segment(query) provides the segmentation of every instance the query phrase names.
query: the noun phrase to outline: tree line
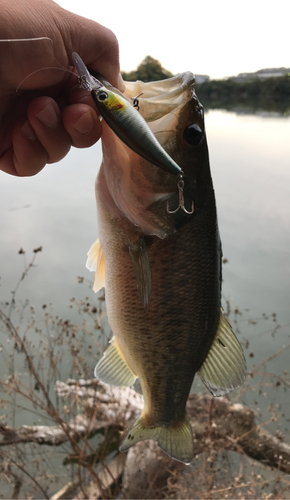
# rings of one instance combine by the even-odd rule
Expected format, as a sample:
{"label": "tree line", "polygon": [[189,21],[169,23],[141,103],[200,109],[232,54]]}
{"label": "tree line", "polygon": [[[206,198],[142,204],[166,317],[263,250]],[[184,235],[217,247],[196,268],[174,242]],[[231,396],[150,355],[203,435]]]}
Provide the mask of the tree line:
{"label": "tree line", "polygon": [[212,80],[197,84],[195,86],[198,97],[206,109],[224,109],[229,110],[235,108],[248,108],[255,110],[275,111],[284,114],[290,113],[290,74],[279,77],[272,77],[264,79],[256,78],[250,81],[238,82],[231,78],[220,80]]}
{"label": "tree line", "polygon": [[[250,109],[254,111],[260,110],[271,111],[275,111],[284,114],[290,113],[290,75],[289,73],[279,77],[271,77],[263,79],[257,77],[249,81],[238,81],[233,78],[229,78],[220,80],[211,80],[195,85],[196,92],[205,109],[223,109],[230,110],[235,108]],[[147,56],[139,65],[136,70],[129,72],[122,72],[123,80],[132,81],[141,80],[145,82],[156,81],[168,78],[175,76],[169,70],[165,69],[157,59]]]}

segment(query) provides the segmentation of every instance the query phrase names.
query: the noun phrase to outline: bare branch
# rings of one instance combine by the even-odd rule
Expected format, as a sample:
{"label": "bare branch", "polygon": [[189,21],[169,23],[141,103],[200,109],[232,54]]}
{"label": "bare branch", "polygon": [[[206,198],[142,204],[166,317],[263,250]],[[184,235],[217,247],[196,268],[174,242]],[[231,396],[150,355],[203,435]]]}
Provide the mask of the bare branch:
{"label": "bare branch", "polygon": [[0,446],[22,443],[34,442],[35,443],[57,446],[70,439],[76,441],[81,437],[93,432],[112,426],[120,427],[124,421],[133,421],[141,411],[143,406],[142,397],[134,391],[128,388],[115,388],[94,380],[81,380],[79,381],[69,380],[65,383],[57,380],[55,388],[58,395],[67,398],[80,400],[82,398],[85,402],[86,409],[94,409],[96,416],[92,421],[91,412],[87,411],[83,414],[78,415],[67,423],[62,421],[62,425],[48,426],[22,426],[15,429],[0,423],[0,433],[3,437],[0,442]]}
{"label": "bare branch", "polygon": [[[76,440],[90,433],[113,426],[122,430],[127,427],[140,413],[143,407],[143,398],[130,388],[116,388],[95,380],[69,380],[65,382],[57,382],[55,388],[59,396],[83,403],[84,411],[66,424],[51,426],[22,426],[16,429],[1,424],[0,431],[3,437],[0,446],[24,442],[34,442],[56,446],[70,439]],[[268,432],[256,423],[254,410],[239,404],[232,404],[225,398],[214,398],[208,395],[203,396],[191,394],[188,401],[188,411],[194,435],[195,453],[199,454],[213,448],[217,451],[223,449],[242,452],[266,465],[290,473],[290,446]],[[91,418],[92,410],[96,418]]]}

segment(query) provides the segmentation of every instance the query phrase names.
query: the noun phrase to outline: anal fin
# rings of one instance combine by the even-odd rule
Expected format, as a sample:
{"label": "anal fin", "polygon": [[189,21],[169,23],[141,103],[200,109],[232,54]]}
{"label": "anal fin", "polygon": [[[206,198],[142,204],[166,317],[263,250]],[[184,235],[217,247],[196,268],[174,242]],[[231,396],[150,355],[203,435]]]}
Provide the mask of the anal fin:
{"label": "anal fin", "polygon": [[114,337],[113,340],[105,351],[102,357],[98,363],[95,368],[95,377],[108,384],[120,387],[124,386],[127,387],[133,385],[137,377],[131,370],[128,365]]}
{"label": "anal fin", "polygon": [[242,384],[246,375],[246,363],[242,348],[229,323],[221,311],[217,331],[209,352],[198,373],[201,379],[214,396],[220,396],[225,394],[236,388]]}
{"label": "anal fin", "polygon": [[146,420],[142,414],[128,430],[125,437],[122,442],[120,447],[120,451],[126,451],[133,445],[140,441],[149,439],[153,439],[157,441],[159,447],[167,454],[171,457],[186,464],[190,463],[193,457],[193,440],[192,431],[187,414],[185,414],[184,419],[180,422],[171,426],[160,426],[154,427],[146,425]]}
{"label": "anal fin", "polygon": [[95,277],[94,282],[93,289],[95,293],[99,291],[102,287],[105,287],[105,264],[104,253],[101,244],[98,238],[95,243],[91,246],[88,252],[88,256],[86,264],[87,269],[91,271],[95,271]]}
{"label": "anal fin", "polygon": [[133,265],[134,273],[137,283],[138,292],[142,303],[144,307],[146,312],[148,311],[151,295],[152,287],[152,283],[151,268],[149,258],[147,251],[146,245],[143,238],[140,239],[137,245],[129,245],[129,251],[130,257]]}

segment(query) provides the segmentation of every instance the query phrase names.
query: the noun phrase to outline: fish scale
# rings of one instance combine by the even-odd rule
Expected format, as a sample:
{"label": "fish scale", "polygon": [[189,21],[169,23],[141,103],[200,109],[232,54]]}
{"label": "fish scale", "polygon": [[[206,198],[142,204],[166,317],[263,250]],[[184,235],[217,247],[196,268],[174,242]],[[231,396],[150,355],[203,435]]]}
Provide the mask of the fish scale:
{"label": "fish scale", "polygon": [[[154,416],[157,422],[162,421],[163,425],[175,421],[175,414],[183,411],[194,376],[203,362],[216,331],[218,314],[220,303],[220,286],[219,275],[220,255],[216,249],[220,247],[217,238],[215,218],[211,215],[215,214],[213,191],[212,195],[213,213],[192,216],[189,222],[185,224],[181,230],[164,240],[158,240],[147,250],[151,264],[152,280],[152,294],[148,314],[139,299],[133,272],[129,278],[127,271],[131,264],[127,250],[119,254],[117,263],[114,254],[108,261],[108,271],[107,302],[114,305],[114,309],[108,308],[110,323],[116,339],[126,337],[126,346],[120,341],[121,348],[129,362],[130,368],[142,378],[146,376],[150,403],[150,414]],[[164,367],[180,366],[184,367],[179,377],[173,370],[173,376],[163,382]],[[170,400],[177,391],[183,394],[183,402],[177,408]],[[204,330],[204,309],[207,313],[210,329],[201,334]],[[110,281],[115,281],[116,273],[119,277],[118,286],[111,288]],[[120,307],[116,306],[121,288],[123,297]],[[205,272],[208,277],[208,283],[203,282]],[[126,241],[127,237],[125,231],[123,235],[118,235]],[[165,269],[160,263],[163,259],[166,263]],[[195,282],[185,276],[195,276]],[[121,240],[116,248],[123,247]],[[154,384],[154,380],[161,381],[158,385]],[[155,387],[153,392],[149,387]],[[164,399],[166,392],[169,396]],[[114,270],[111,276],[110,269]],[[138,327],[138,336],[135,334]],[[104,253],[107,253],[104,245]]]}

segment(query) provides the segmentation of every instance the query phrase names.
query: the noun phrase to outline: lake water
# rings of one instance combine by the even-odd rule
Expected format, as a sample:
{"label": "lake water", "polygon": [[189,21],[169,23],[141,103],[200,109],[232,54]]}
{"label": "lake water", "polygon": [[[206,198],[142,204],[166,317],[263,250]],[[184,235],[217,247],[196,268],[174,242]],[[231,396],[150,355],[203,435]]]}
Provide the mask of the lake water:
{"label": "lake water", "polygon": [[[224,255],[229,261],[224,270],[224,295],[241,308],[248,307],[256,313],[274,311],[287,321],[289,300],[290,186],[289,160],[290,156],[290,117],[243,115],[219,111],[213,111],[206,114],[206,126],[211,162],[211,168],[216,194],[220,229]],[[24,248],[28,262],[34,248],[43,245],[43,252],[38,256],[35,269],[31,270],[29,277],[19,291],[19,297],[28,298],[35,307],[52,301],[57,313],[62,314],[68,298],[77,294],[76,276],[92,277],[84,266],[88,249],[97,236],[97,229],[94,193],[94,180],[101,161],[101,153],[99,144],[87,150],[73,150],[61,163],[47,166],[38,176],[30,178],[16,178],[0,172],[0,227],[1,241],[0,252],[1,300],[7,300],[23,269],[23,256],[17,254],[20,248]]]}
{"label": "lake water", "polygon": [[[273,115],[243,115],[232,112],[210,111],[205,115],[212,174],[216,195],[220,230],[224,256],[228,260],[223,269],[224,282],[223,286],[224,306],[229,302],[233,311],[237,306],[242,314],[231,315],[241,340],[247,345],[245,353],[250,370],[284,346],[289,346],[290,300],[290,118]],[[18,179],[0,172],[0,232],[1,236],[0,255],[0,303],[8,301],[26,265],[32,257],[34,248],[42,246],[44,250],[37,255],[35,263],[17,291],[17,305],[29,299],[40,324],[43,317],[43,304],[51,304],[55,315],[70,319],[73,313],[68,307],[70,297],[82,299],[86,296],[94,297],[91,289],[92,275],[85,269],[86,253],[97,237],[97,228],[94,192],[94,180],[101,161],[101,149],[99,144],[87,150],[73,150],[61,163],[47,166],[37,177]],[[266,373],[274,373],[290,384],[289,373],[289,352],[286,348],[280,355],[265,364],[259,371],[264,373],[246,381],[245,388],[238,392],[237,399],[260,408],[260,421],[269,420],[267,409],[270,401],[281,415],[272,430],[281,428],[290,441],[288,418],[290,407],[286,384],[273,388],[276,379]],[[7,377],[7,364],[0,362],[0,379]],[[3,358],[8,348],[2,332],[1,338]],[[78,282],[78,276],[86,278],[81,286]],[[25,254],[17,254],[20,248],[24,248]],[[194,388],[201,389],[197,380]]]}

